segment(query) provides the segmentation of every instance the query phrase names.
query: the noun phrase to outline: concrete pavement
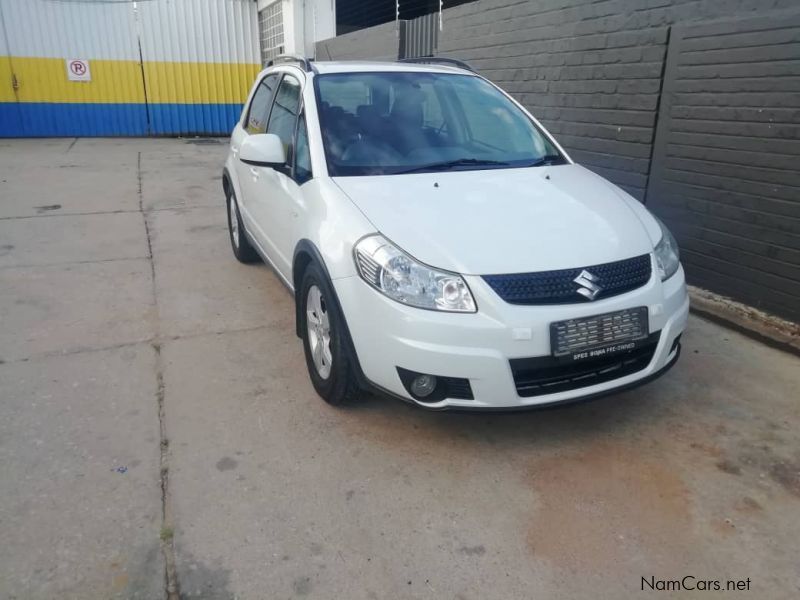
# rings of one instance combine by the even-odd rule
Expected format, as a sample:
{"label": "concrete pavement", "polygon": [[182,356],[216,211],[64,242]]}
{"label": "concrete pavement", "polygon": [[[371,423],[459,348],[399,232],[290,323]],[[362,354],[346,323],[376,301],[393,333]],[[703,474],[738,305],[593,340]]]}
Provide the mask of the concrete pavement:
{"label": "concrete pavement", "polygon": [[[691,318],[681,361],[668,375],[646,387],[588,404],[531,413],[490,415],[428,413],[393,401],[371,398],[350,409],[333,409],[317,398],[308,382],[300,343],[294,335],[292,298],[265,265],[242,266],[230,255],[219,178],[225,144],[196,144],[181,140],[0,140],[0,540],[0,598],[161,598],[170,590],[184,598],[460,598],[643,598],[642,579],[750,580],[748,598],[795,598],[800,592],[796,539],[800,539],[800,360],[701,319]],[[699,590],[679,597],[705,597]]]}

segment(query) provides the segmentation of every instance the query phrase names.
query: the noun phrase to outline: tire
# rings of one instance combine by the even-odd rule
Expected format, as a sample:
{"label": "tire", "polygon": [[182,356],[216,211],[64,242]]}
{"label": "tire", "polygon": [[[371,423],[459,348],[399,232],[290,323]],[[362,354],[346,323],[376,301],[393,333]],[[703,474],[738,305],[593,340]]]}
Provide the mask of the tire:
{"label": "tire", "polygon": [[354,362],[349,350],[346,325],[335,298],[333,289],[327,278],[316,264],[312,263],[307,268],[303,276],[298,300],[301,304],[299,312],[300,324],[305,356],[310,379],[316,391],[327,403],[337,406],[353,403],[361,394],[354,372]]}
{"label": "tire", "polygon": [[249,264],[259,261],[260,257],[250,243],[245,232],[235,195],[231,190],[227,195],[227,207],[229,236],[233,252],[239,262]]}

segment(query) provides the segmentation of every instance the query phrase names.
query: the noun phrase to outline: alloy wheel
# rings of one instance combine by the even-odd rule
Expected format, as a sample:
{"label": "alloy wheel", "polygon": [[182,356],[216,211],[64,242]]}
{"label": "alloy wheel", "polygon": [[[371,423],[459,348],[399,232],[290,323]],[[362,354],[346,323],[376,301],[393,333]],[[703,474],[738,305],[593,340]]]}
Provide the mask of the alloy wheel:
{"label": "alloy wheel", "polygon": [[229,201],[230,222],[231,236],[234,244],[237,249],[239,246],[239,236],[238,217],[235,198],[232,195]]}
{"label": "alloy wheel", "polygon": [[308,340],[314,365],[320,377],[326,379],[330,376],[332,364],[330,317],[325,300],[318,286],[312,285],[308,291],[306,301],[306,308]]}

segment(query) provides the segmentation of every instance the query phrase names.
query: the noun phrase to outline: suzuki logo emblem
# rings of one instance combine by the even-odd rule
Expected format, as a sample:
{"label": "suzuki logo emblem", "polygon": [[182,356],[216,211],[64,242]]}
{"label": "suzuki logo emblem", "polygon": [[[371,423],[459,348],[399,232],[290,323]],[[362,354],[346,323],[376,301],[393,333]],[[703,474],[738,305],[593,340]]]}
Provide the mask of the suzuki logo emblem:
{"label": "suzuki logo emblem", "polygon": [[596,284],[597,277],[588,271],[583,269],[581,272],[573,281],[580,286],[576,291],[579,294],[590,300],[594,300],[597,295],[602,291],[602,287]]}

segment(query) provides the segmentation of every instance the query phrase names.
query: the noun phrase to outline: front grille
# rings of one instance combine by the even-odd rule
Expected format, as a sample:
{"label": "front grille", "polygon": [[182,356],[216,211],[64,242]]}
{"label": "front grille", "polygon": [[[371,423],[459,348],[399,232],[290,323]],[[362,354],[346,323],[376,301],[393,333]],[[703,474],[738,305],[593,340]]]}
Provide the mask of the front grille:
{"label": "front grille", "polygon": [[518,395],[522,397],[530,397],[577,389],[602,383],[635,373],[647,367],[651,361],[659,339],[660,331],[650,335],[644,345],[628,352],[580,362],[564,363],[551,356],[515,359],[509,360]]}
{"label": "front grille", "polygon": [[517,274],[485,275],[482,279],[504,300],[512,304],[534,305],[551,304],[565,304],[586,302],[591,300],[578,293],[581,286],[574,281],[585,269],[594,277],[593,281],[601,290],[591,299],[596,300],[621,294],[645,285],[650,279],[652,269],[650,255],[645,254],[637,257],[609,263],[570,269]]}

